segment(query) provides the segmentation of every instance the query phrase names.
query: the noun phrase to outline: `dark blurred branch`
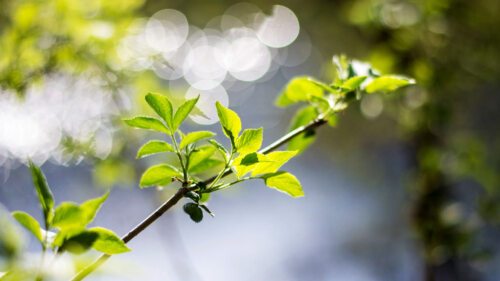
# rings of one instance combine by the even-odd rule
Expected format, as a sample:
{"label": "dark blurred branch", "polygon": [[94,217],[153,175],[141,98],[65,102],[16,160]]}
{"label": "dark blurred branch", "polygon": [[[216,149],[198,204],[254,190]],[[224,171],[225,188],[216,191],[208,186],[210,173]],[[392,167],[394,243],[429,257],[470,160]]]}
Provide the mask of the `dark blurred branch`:
{"label": "dark blurred branch", "polygon": [[[167,211],[176,204],[189,192],[198,188],[197,186],[189,188],[185,182],[181,188],[169,199],[165,202],[157,209],[125,235],[121,238],[126,244],[147,228]],[[261,150],[258,152],[265,154],[271,152],[287,143],[294,138],[305,132],[315,129],[328,122],[324,119],[317,119],[308,124],[295,129]],[[111,257],[111,255],[103,254],[91,264],[83,269],[74,276],[71,280],[76,281],[82,280],[102,265],[105,261]],[[204,184],[207,185],[214,181],[215,176],[204,181]],[[232,173],[229,169],[223,176],[226,176]]]}

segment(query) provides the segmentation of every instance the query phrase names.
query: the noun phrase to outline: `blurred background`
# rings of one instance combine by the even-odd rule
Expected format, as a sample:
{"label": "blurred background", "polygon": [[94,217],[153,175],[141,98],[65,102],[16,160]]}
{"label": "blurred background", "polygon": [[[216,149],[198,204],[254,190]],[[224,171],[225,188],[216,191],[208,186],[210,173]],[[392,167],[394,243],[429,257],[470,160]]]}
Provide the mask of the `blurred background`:
{"label": "blurred background", "polygon": [[[344,280],[361,281],[384,280],[500,280],[500,132],[500,32],[500,2],[496,0],[424,0],[276,1],[128,0],[116,1],[90,0],[0,0],[0,224],[0,271],[4,271],[9,259],[19,254],[27,264],[36,259],[40,246],[8,218],[7,212],[20,209],[42,218],[25,162],[29,157],[42,166],[58,202],[65,200],[80,202],[112,190],[95,223],[123,235],[176,190],[172,188],[139,190],[137,184],[141,171],[162,158],[134,160],[137,147],[155,135],[123,127],[121,118],[136,114],[151,114],[142,98],[148,92],[166,93],[178,105],[183,99],[200,95],[199,109],[205,114],[191,118],[184,130],[201,129],[219,130],[213,104],[217,100],[241,114],[244,127],[264,127],[266,145],[285,133],[296,108],[280,109],[272,106],[277,95],[291,77],[306,74],[328,82],[333,79],[332,55],[341,53],[370,63],[383,73],[399,73],[416,78],[418,85],[389,96],[369,95],[341,114],[337,128],[320,128],[316,144],[285,166],[301,180],[307,196],[294,200],[254,182],[216,194],[208,204],[217,216],[195,224],[177,207],[130,243],[133,252],[117,256],[87,280],[276,280]],[[58,265],[54,279],[68,280],[75,266],[64,258]],[[77,257],[77,263],[84,263],[96,256],[96,252]]]}

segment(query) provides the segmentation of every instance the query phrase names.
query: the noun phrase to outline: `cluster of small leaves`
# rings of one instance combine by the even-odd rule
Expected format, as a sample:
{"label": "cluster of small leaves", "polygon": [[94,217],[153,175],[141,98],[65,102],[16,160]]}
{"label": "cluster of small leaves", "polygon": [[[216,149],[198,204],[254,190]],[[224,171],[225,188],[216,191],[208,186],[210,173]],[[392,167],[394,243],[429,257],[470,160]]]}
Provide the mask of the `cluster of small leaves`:
{"label": "cluster of small leaves", "polygon": [[[329,84],[318,81],[311,77],[305,76],[297,77],[291,80],[277,99],[275,104],[280,107],[284,107],[303,102],[307,103],[307,105],[298,110],[291,122],[290,131],[308,124],[314,120],[325,119],[331,127],[336,125],[336,113],[345,109],[350,102],[361,99],[363,95],[377,93],[388,93],[393,92],[404,86],[410,85],[416,82],[412,79],[398,75],[381,75],[368,64],[360,61],[350,60],[346,57],[342,55],[333,57],[333,62],[335,66],[336,72],[333,82]],[[315,133],[311,130],[303,133],[289,142],[288,149],[293,150],[302,151],[311,145],[314,141],[315,137]]]}
{"label": "cluster of small leaves", "polygon": [[[294,151],[278,151],[267,154],[259,153],[263,139],[263,128],[242,129],[240,117],[233,111],[219,103],[215,104],[223,133],[227,138],[230,144],[228,149],[214,138],[216,133],[208,131],[198,131],[183,133],[180,129],[181,125],[195,107],[199,98],[188,100],[175,111],[167,97],[160,94],[148,93],[145,98],[147,102],[160,118],[140,116],[124,120],[128,125],[136,128],[152,130],[166,135],[167,140],[153,140],[146,143],[138,150],[137,159],[159,153],[173,153],[177,155],[177,160],[173,163],[164,163],[152,166],[145,171],[140,180],[140,187],[164,186],[176,181],[181,182],[183,187],[191,189],[185,196],[193,201],[185,204],[183,210],[196,222],[202,221],[204,211],[213,215],[206,205],[209,198],[210,193],[224,189],[241,182],[252,179],[263,179],[266,185],[294,197],[304,196],[300,182],[291,174],[278,169],[298,153]],[[211,181],[207,183],[200,177],[210,171],[218,171]],[[237,178],[230,181],[223,181],[224,176],[233,171]]]}
{"label": "cluster of small leaves", "polygon": [[42,224],[26,212],[16,211],[12,213],[13,217],[37,239],[40,243],[44,252],[48,249],[50,249],[59,255],[66,251],[74,254],[80,254],[92,248],[96,250],[109,255],[122,253],[131,251],[125,244],[115,233],[108,229],[100,227],[86,228],[94,219],[101,206],[107,200],[108,192],[100,197],[86,201],[81,204],[77,204],[72,202],[63,202],[55,208],[54,198],[46,179],[40,168],[30,162],[30,168],[35,188],[41,207],[43,214],[43,220]]}

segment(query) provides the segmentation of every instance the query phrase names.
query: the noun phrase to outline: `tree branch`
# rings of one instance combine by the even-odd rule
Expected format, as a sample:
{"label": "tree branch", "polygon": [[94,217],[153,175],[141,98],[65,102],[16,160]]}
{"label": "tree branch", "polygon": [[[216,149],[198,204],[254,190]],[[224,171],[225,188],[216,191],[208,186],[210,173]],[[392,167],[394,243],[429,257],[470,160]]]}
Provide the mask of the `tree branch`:
{"label": "tree branch", "polygon": [[[147,228],[167,211],[176,204],[190,191],[195,190],[196,188],[188,188],[185,185],[177,191],[172,197],[165,202],[145,219],[125,235],[121,238],[126,244]],[[328,122],[324,119],[316,119],[308,124],[295,129],[261,150],[259,152],[263,154],[266,154],[273,151],[299,135],[305,132],[319,127]],[[76,274],[70,281],[79,281],[83,279],[102,265],[105,261],[111,257],[111,255],[103,254],[91,264],[86,267]],[[217,177],[213,177],[203,181],[206,185],[210,184]],[[224,177],[232,173],[229,169],[223,176]]]}

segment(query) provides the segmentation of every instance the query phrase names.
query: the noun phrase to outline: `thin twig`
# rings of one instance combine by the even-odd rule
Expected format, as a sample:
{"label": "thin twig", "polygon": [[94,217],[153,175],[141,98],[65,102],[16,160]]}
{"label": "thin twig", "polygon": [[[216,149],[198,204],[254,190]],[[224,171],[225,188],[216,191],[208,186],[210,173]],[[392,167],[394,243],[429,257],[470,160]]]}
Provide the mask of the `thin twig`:
{"label": "thin twig", "polygon": [[[165,202],[145,219],[124,236],[121,238],[126,244],[147,228],[168,210],[175,205],[189,192],[196,189],[198,187],[187,187],[185,185],[177,191],[172,197]],[[313,130],[328,122],[324,119],[316,119],[308,124],[295,129],[261,150],[259,152],[263,154],[266,154],[275,150],[297,136],[307,131]],[[103,254],[91,264],[83,269],[74,276],[70,281],[79,281],[83,279],[102,265],[105,261],[111,257],[111,255]],[[204,184],[207,185],[214,181],[217,177],[213,177],[204,181]],[[232,173],[233,171],[229,170],[221,176],[224,177]]]}

